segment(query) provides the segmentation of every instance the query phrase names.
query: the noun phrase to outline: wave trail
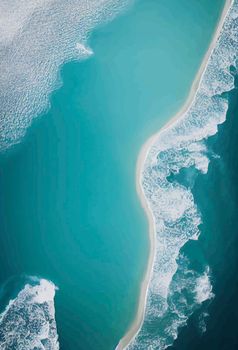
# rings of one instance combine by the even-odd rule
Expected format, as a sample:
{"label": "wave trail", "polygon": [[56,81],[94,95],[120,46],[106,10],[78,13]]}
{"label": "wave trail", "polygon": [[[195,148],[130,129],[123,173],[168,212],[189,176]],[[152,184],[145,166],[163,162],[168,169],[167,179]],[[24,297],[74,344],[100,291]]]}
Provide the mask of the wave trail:
{"label": "wave trail", "polygon": [[30,281],[18,294],[15,299],[11,300],[5,309],[0,315],[0,348],[3,350],[17,349],[18,350],[31,350],[35,349],[44,350],[59,350],[58,338],[55,319],[54,299],[56,286],[52,283],[44,279],[38,279],[34,277],[30,279]]}
{"label": "wave trail", "polygon": [[89,34],[96,25],[112,18],[132,0],[70,0],[66,1],[48,0],[2,0],[0,4],[0,28],[1,32],[0,43],[0,69],[1,73],[0,82],[0,150],[6,149],[14,144],[19,142],[24,135],[33,118],[43,112],[49,105],[48,95],[59,86],[58,68],[67,61],[88,57],[92,52],[86,45]]}
{"label": "wave trail", "polygon": [[[210,154],[206,146],[206,139],[217,133],[218,125],[225,121],[228,106],[228,102],[224,94],[234,88],[234,76],[231,67],[235,68],[238,50],[238,0],[234,0],[227,13],[221,30],[215,46],[208,60],[197,90],[188,110],[175,122],[158,134],[156,140],[149,149],[143,167],[141,177],[141,187],[153,216],[156,240],[155,256],[151,278],[149,286],[143,326],[137,335],[128,346],[128,350],[165,349],[174,342],[178,334],[178,329],[186,324],[188,317],[206,301],[213,297],[209,268],[206,263],[202,265],[203,272],[198,272],[190,268],[189,257],[182,254],[180,249],[190,240],[197,240],[200,234],[199,227],[201,223],[201,217],[193,197],[191,185],[184,185],[178,175],[184,170],[205,174],[207,173],[210,160]],[[204,320],[200,319],[200,323],[205,330]],[[203,312],[205,318],[208,314]]]}

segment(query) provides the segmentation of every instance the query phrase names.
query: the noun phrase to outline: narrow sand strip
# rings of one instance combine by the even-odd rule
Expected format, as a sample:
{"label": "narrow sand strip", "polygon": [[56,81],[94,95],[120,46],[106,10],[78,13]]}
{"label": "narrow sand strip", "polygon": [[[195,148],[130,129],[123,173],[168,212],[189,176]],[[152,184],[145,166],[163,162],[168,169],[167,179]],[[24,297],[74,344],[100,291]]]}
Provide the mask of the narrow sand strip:
{"label": "narrow sand strip", "polygon": [[150,281],[151,277],[155,253],[155,247],[156,241],[154,219],[145,196],[141,183],[142,170],[148,153],[151,147],[155,142],[161,132],[177,121],[190,107],[194,99],[195,94],[199,87],[201,79],[206,68],[208,61],[215,46],[223,25],[224,20],[234,0],[226,0],[225,4],[213,37],[208,49],[191,87],[189,94],[185,103],[176,115],[172,117],[168,123],[160,130],[148,139],[141,149],[138,157],[136,171],[136,189],[141,202],[141,204],[146,213],[148,219],[149,225],[150,252],[149,256],[147,269],[141,285],[141,290],[138,304],[138,308],[136,316],[133,322],[127,332],[120,341],[115,350],[121,350],[125,349],[140,330],[144,320],[147,296]]}

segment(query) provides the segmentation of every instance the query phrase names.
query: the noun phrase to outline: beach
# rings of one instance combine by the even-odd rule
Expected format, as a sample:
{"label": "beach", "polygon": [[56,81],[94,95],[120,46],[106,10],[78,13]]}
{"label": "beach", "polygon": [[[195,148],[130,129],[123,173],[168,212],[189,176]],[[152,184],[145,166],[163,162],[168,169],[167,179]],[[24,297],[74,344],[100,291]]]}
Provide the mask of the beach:
{"label": "beach", "polygon": [[[144,313],[144,295],[140,293],[142,280],[148,269],[148,280],[144,281],[144,290],[146,294],[149,278],[148,259],[152,259],[150,238],[147,233],[149,209],[142,207],[137,194],[141,189],[135,187],[135,171],[141,146],[156,130],[160,130],[179,109],[185,100],[211,40],[225,0],[179,0],[138,0],[106,22],[99,20],[98,27],[88,26],[88,20],[95,17],[94,10],[87,6],[88,15],[82,29],[74,20],[74,16],[80,19],[83,12],[82,3],[69,1],[67,12],[63,1],[53,2],[56,7],[57,18],[52,22],[53,11],[43,4],[36,17],[32,17],[33,29],[29,24],[18,39],[7,53],[19,63],[16,72],[20,80],[14,79],[15,61],[9,66],[9,60],[2,62],[2,70],[7,72],[1,101],[6,102],[4,94],[7,90],[10,103],[1,103],[5,123],[7,150],[1,154],[0,199],[0,237],[1,252],[0,287],[7,286],[5,295],[0,301],[1,310],[10,305],[10,300],[17,298],[22,304],[20,291],[25,290],[25,283],[36,284],[35,292],[42,291],[41,284],[44,280],[51,291],[52,282],[56,289],[49,300],[55,311],[52,326],[57,328],[57,338],[61,350],[114,350],[135,319],[140,298],[140,315]],[[27,48],[32,39],[35,45],[31,55],[32,73],[45,77],[47,69],[38,70],[39,61],[47,64],[54,61],[54,70],[60,78],[47,94],[49,86],[54,80],[54,76],[47,72],[49,79],[40,80],[34,91],[21,74],[29,61]],[[27,99],[30,126],[25,124],[25,114],[16,102],[19,95],[10,94],[15,89],[23,95],[16,82],[24,83],[24,89],[38,96]],[[9,343],[11,349],[12,332],[5,329],[13,329],[18,337],[21,332],[12,320],[11,325],[0,322],[0,329]],[[54,31],[61,36],[62,20],[68,37],[61,42],[51,35]],[[50,23],[53,27],[46,36],[38,23]],[[11,50],[26,54],[19,57],[10,55]],[[36,331],[29,322],[23,331]],[[38,42],[46,55],[38,54]],[[66,53],[66,61],[58,67],[58,63]],[[85,31],[90,30],[88,40],[83,40]],[[155,329],[156,336],[160,335],[161,326]],[[49,109],[42,111],[48,98]],[[150,233],[152,239],[155,229],[151,224]],[[138,317],[137,329],[140,328],[142,318]],[[34,106],[40,107],[41,112],[34,112]],[[84,60],[79,54],[79,49],[84,53]],[[111,4],[123,2],[110,0]],[[30,302],[28,310],[35,306]],[[71,50],[74,59],[70,62]],[[20,106],[25,111],[25,103]],[[141,345],[143,350],[149,347]],[[45,30],[52,27],[45,25]]]}
{"label": "beach", "polygon": [[194,99],[207,66],[207,64],[216,44],[223,26],[224,21],[229,10],[234,0],[227,0],[225,4],[211,42],[191,87],[189,94],[182,108],[156,133],[151,136],[142,147],[138,157],[136,169],[136,189],[142,206],[146,214],[148,220],[149,228],[148,232],[150,241],[150,253],[146,272],[143,280],[141,284],[141,289],[137,313],[135,319],[127,332],[120,341],[116,349],[119,350],[125,349],[136,336],[140,330],[144,320],[144,316],[145,312],[147,295],[152,272],[154,259],[156,248],[155,227],[154,218],[145,196],[141,183],[141,178],[145,161],[149,151],[152,146],[156,141],[160,134],[178,121],[189,109]]}

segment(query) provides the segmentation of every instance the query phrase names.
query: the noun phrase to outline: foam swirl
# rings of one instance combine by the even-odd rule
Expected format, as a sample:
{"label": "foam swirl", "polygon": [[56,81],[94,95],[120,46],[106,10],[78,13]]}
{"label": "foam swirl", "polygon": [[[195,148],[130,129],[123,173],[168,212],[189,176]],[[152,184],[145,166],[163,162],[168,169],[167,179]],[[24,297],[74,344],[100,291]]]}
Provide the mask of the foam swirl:
{"label": "foam swirl", "polygon": [[[218,125],[225,121],[228,107],[228,101],[224,94],[234,88],[234,77],[230,67],[235,67],[238,50],[238,0],[234,0],[225,18],[221,31],[214,48],[209,58],[193,100],[188,110],[175,122],[159,133],[156,140],[149,150],[143,167],[141,179],[141,186],[153,216],[156,232],[156,248],[152,274],[148,291],[144,322],[138,334],[127,348],[131,350],[158,349],[163,350],[173,343],[177,337],[179,328],[185,325],[189,316],[205,301],[213,297],[209,266],[205,266],[202,274],[190,269],[188,259],[179,253],[188,240],[197,240],[200,234],[199,227],[201,220],[201,216],[194,201],[191,186],[182,184],[177,175],[184,169],[195,170],[203,174],[207,173],[209,164],[211,158],[206,146],[206,139],[217,133]],[[205,330],[204,320],[199,320],[203,326]]]}

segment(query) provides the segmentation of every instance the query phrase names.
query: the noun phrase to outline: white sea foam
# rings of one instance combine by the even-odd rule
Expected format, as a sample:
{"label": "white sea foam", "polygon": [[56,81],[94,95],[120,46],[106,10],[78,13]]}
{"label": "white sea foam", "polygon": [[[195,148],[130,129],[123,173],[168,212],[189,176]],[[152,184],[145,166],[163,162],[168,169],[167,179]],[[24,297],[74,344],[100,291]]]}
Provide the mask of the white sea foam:
{"label": "white sea foam", "polygon": [[198,210],[190,187],[182,185],[176,175],[183,169],[196,169],[203,174],[207,173],[210,160],[210,156],[205,143],[207,138],[217,133],[218,125],[225,121],[229,101],[222,94],[234,88],[234,77],[230,71],[230,66],[236,66],[236,60],[238,52],[238,0],[235,0],[232,5],[225,19],[224,24],[214,50],[209,59],[193,101],[188,110],[174,124],[160,132],[157,139],[148,152],[143,169],[141,184],[150,208],[153,214],[156,230],[156,250],[153,270],[148,292],[144,323],[138,334],[127,348],[131,350],[158,349],[163,350],[173,343],[177,337],[179,328],[185,325],[188,318],[200,305],[213,296],[208,266],[202,275],[189,269],[189,263],[186,258],[180,255],[180,250],[188,240],[198,239],[200,233],[199,228],[201,221],[201,216]]}
{"label": "white sea foam", "polygon": [[56,287],[53,283],[43,279],[31,278],[31,280],[18,294],[15,299],[11,300],[0,316],[0,350],[7,350],[13,349],[22,350],[31,350],[35,349],[50,350],[59,350],[58,338],[55,319],[54,299]]}
{"label": "white sea foam", "polygon": [[20,141],[34,117],[38,115],[49,106],[49,93],[58,87],[60,82],[58,71],[60,66],[66,61],[84,58],[92,54],[92,50],[87,47],[87,40],[90,33],[96,25],[106,20],[111,19],[132,0],[70,0],[66,1],[48,0],[1,0],[0,5],[0,73],[0,151]]}
{"label": "white sea foam", "polygon": [[211,299],[214,295],[212,292],[212,285],[210,279],[209,272],[209,268],[207,268],[203,275],[202,275],[197,278],[197,282],[195,290],[196,294],[196,299],[197,303],[201,304],[203,302],[208,299]]}
{"label": "white sea foam", "polygon": [[[33,118],[37,116],[49,107],[49,94],[60,85],[59,69],[62,64],[70,60],[76,60],[86,58],[94,53],[87,43],[89,35],[98,24],[113,19],[115,15],[133,0],[69,0],[65,1],[51,0],[0,0],[0,7],[0,142],[0,152],[19,142],[24,135]],[[55,286],[42,278],[36,285],[27,284],[14,300],[10,302],[6,309],[0,316],[0,349],[43,349],[54,350],[59,348],[54,315],[54,302]]]}

